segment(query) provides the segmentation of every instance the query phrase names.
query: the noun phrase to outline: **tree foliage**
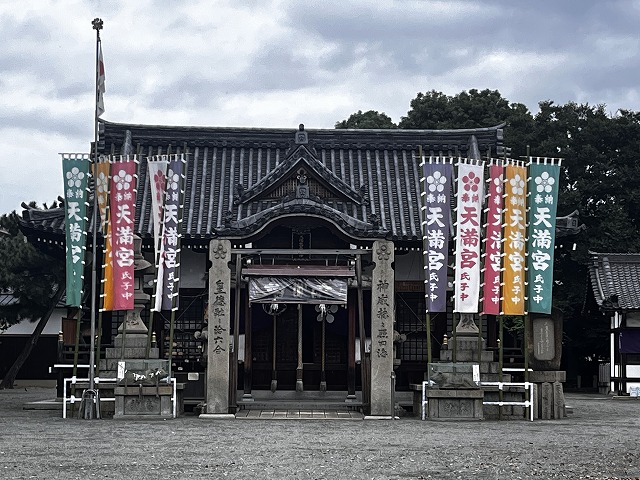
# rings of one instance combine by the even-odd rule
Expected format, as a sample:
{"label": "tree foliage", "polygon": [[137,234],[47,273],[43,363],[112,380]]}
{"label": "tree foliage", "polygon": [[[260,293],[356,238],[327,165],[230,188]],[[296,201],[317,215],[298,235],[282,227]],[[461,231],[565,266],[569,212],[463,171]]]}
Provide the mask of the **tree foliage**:
{"label": "tree foliage", "polygon": [[383,112],[383,113],[376,111],[370,110],[364,113],[360,110],[353,114],[346,120],[340,121],[335,124],[335,129],[382,129],[397,128],[390,117]]}
{"label": "tree foliage", "polygon": [[10,326],[25,319],[35,321],[47,313],[59,287],[64,286],[64,262],[44,254],[37,250],[32,244],[27,241],[19,229],[17,212],[0,216],[0,227],[7,233],[0,237],[0,292],[12,295],[12,301],[7,300],[4,305],[0,306],[0,330],[4,330]]}

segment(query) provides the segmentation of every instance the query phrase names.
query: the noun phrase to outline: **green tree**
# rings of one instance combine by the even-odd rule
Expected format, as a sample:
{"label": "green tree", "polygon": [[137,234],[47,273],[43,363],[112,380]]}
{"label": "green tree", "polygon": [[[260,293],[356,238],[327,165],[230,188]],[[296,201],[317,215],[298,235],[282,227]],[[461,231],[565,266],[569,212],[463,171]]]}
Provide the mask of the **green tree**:
{"label": "green tree", "polygon": [[526,146],[533,141],[533,128],[534,118],[525,105],[518,103],[511,103],[496,90],[485,89],[481,91],[472,88],[469,92],[464,91],[454,96],[448,96],[440,92],[432,91],[425,93],[419,93],[410,103],[411,108],[401,120],[398,127],[408,129],[456,129],[488,127],[506,123],[505,134],[505,144],[512,149],[512,158],[526,154]]}
{"label": "green tree", "polygon": [[0,239],[0,292],[11,296],[13,300],[0,307],[0,331],[22,321],[38,322],[30,340],[0,383],[0,388],[12,388],[17,374],[29,355],[62,295],[65,282],[64,263],[62,259],[51,257],[40,252],[25,239],[19,228],[19,216],[14,212],[0,216],[0,228],[5,232]]}
{"label": "green tree", "polygon": [[335,127],[337,129],[384,129],[397,128],[390,117],[383,112],[381,113],[377,111],[371,110],[363,113],[360,109],[358,112],[353,114],[346,120],[336,122]]}
{"label": "green tree", "polygon": [[593,301],[588,273],[589,251],[606,252],[640,252],[639,222],[640,218],[640,185],[637,181],[640,171],[640,114],[624,110],[613,116],[608,114],[604,105],[593,106],[570,103],[559,105],[547,101],[540,103],[540,112],[535,116],[534,138],[531,144],[532,155],[563,157],[562,179],[560,183],[559,214],[564,215],[575,209],[579,210],[581,219],[587,227],[587,232],[556,251],[554,303],[564,311],[566,331],[570,347],[579,358],[608,359],[608,344],[609,320],[603,316]]}

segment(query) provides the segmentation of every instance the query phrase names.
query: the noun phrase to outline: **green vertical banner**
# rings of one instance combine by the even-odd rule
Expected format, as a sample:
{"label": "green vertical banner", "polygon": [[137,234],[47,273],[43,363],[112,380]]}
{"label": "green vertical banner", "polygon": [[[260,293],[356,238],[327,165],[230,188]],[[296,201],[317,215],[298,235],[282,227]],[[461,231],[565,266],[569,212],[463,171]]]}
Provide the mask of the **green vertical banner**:
{"label": "green vertical banner", "polygon": [[89,156],[84,154],[63,154],[63,173],[65,201],[64,205],[65,209],[66,257],[66,305],[80,307],[82,300],[87,230],[88,184],[90,165]]}
{"label": "green vertical banner", "polygon": [[529,312],[551,314],[556,220],[560,164],[560,159],[537,158],[529,164],[529,171],[528,190],[529,194],[528,225],[527,292]]}

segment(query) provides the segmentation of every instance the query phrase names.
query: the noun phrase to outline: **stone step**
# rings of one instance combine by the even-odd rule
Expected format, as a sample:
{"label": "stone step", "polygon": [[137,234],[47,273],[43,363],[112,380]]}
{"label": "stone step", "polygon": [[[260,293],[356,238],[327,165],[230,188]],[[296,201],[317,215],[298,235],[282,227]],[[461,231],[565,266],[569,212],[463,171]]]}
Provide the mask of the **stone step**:
{"label": "stone step", "polygon": [[[456,362],[478,362],[478,353],[476,349],[476,351],[464,349],[462,350],[458,349],[456,353]],[[453,350],[440,350],[440,360],[444,362],[453,362]],[[481,362],[494,362],[494,355],[492,351],[485,351],[487,350],[481,352]]]}
{"label": "stone step", "polygon": [[[122,352],[122,348],[107,348],[104,356],[108,359],[119,359],[123,357],[126,359],[146,359],[146,343],[144,347],[124,347],[124,353]],[[158,358],[159,354],[159,350],[156,346],[156,348],[151,348],[149,356],[151,358]]]}
{"label": "stone step", "polygon": [[[147,335],[135,334],[126,334],[124,339],[125,347],[139,347],[146,348],[148,341]],[[122,335],[117,335],[114,339],[114,347],[122,347]]]}

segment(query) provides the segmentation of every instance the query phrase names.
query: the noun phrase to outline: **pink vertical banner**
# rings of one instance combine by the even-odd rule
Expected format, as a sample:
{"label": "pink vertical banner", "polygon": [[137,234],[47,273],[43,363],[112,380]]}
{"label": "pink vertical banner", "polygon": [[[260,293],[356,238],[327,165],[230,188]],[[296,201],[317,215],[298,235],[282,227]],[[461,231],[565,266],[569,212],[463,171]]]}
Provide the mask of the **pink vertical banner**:
{"label": "pink vertical banner", "polygon": [[113,280],[114,310],[130,310],[134,308],[134,237],[135,205],[137,174],[137,161],[134,155],[121,158],[112,165],[110,196],[111,213],[110,217],[111,225],[113,265]]}
{"label": "pink vertical banner", "polygon": [[502,222],[504,182],[503,165],[490,165],[489,170],[489,192],[487,202],[487,211],[485,237],[485,248],[483,290],[483,314],[490,315],[500,315],[501,274],[502,236]]}

